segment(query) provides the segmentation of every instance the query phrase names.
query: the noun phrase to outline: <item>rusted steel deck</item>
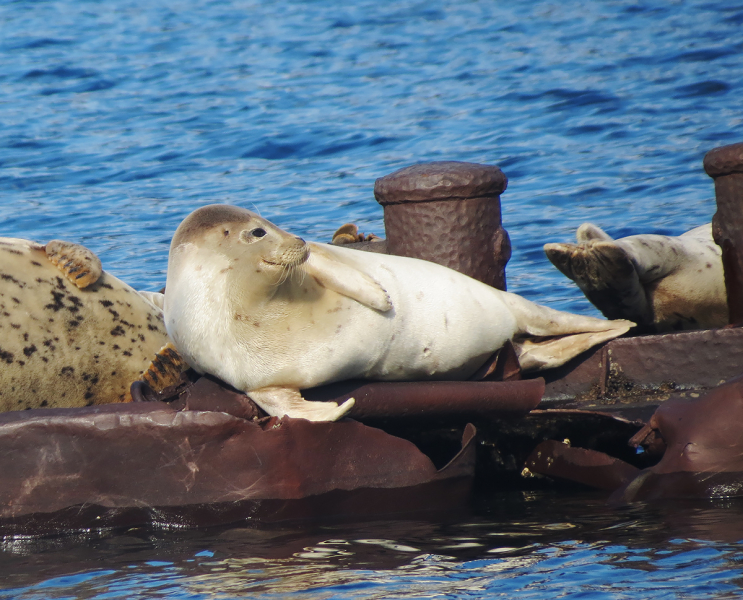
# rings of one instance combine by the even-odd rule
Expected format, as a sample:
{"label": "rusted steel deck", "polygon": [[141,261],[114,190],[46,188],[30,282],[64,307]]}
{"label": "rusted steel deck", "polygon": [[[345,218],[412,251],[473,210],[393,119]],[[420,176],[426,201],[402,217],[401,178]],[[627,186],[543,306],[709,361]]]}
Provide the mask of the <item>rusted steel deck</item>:
{"label": "rusted steel deck", "polygon": [[743,329],[736,328],[673,333],[616,339],[584,354],[562,367],[539,374],[547,381],[543,405],[566,407],[617,406],[635,404],[642,398],[659,403],[675,392],[693,393],[707,390],[743,373]]}
{"label": "rusted steel deck", "polygon": [[475,464],[475,428],[470,425],[460,429],[460,448],[441,469],[410,442],[354,421],[318,422],[285,418],[247,419],[218,410],[178,410],[160,401],[73,409],[39,410],[0,414],[0,529],[4,535],[42,533],[64,530],[156,524],[167,527],[207,526],[237,521],[256,522],[375,515],[402,515],[411,512],[451,510],[466,503]]}
{"label": "rusted steel deck", "polygon": [[[522,378],[508,345],[491,358],[473,382],[345,382],[302,392],[309,399],[342,401],[353,396],[357,401],[349,419],[332,424],[266,417],[245,395],[209,377],[184,376],[181,386],[159,395],[140,382],[133,385],[132,396],[141,402],[76,409],[48,409],[0,414],[0,528],[4,535],[147,524],[183,527],[242,521],[257,522],[447,511],[466,505],[472,485],[481,493],[511,485],[531,485],[534,474],[613,491],[616,502],[687,496],[743,495],[743,433],[743,380],[734,380],[743,373],[743,328],[734,328],[620,338],[589,351],[557,369]],[[500,223],[499,197],[507,181],[498,168],[457,162],[409,168],[382,181],[375,192],[385,208],[385,221],[398,252],[444,263],[504,289],[510,245]],[[714,237],[722,247],[731,318],[737,323],[743,313],[743,248],[738,240],[743,169],[743,143],[710,151],[704,165],[715,181],[718,199]],[[477,241],[464,252],[439,243],[445,256],[426,255],[434,244],[387,220],[417,223],[427,210],[432,215],[463,210],[462,222],[479,224],[478,236],[449,235],[449,239]],[[389,252],[389,241],[361,243]]]}

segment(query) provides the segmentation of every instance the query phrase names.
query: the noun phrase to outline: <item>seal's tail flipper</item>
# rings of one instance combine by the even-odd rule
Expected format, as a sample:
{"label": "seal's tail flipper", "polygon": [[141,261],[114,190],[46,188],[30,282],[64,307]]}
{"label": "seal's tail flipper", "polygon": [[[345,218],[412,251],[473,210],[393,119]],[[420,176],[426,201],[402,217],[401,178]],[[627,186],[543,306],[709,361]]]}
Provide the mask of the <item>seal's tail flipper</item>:
{"label": "seal's tail flipper", "polygon": [[[569,360],[597,345],[615,338],[628,330],[630,325],[600,332],[575,333],[554,338],[534,338],[514,339],[512,343],[518,357],[520,367],[523,372],[533,371],[552,368],[560,366]],[[621,323],[621,321],[609,321],[609,323]]]}
{"label": "seal's tail flipper", "polygon": [[642,324],[652,322],[652,310],[635,264],[625,250],[614,241],[595,241],[583,244],[551,243],[544,246],[545,253],[550,261],[566,276],[575,282],[588,299],[593,304],[609,319],[626,318]]}
{"label": "seal's tail flipper", "polygon": [[352,397],[339,405],[334,402],[322,402],[305,400],[297,389],[281,387],[266,387],[258,390],[250,390],[247,395],[267,413],[272,416],[282,417],[287,416],[293,418],[302,418],[312,421],[335,421],[341,418],[353,407],[355,401]]}
{"label": "seal's tail flipper", "polygon": [[620,336],[636,324],[625,320],[607,320],[559,311],[536,304],[514,294],[503,292],[502,299],[516,319],[519,330],[513,341],[521,368],[525,371],[557,367],[594,346]]}

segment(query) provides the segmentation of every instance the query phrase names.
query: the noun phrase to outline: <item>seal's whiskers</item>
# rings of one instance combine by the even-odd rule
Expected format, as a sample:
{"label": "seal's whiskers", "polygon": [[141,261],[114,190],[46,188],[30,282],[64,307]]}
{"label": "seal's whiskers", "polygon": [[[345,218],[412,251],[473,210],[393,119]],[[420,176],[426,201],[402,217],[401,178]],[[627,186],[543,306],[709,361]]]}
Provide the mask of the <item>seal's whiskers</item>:
{"label": "seal's whiskers", "polygon": [[281,271],[278,279],[275,285],[279,286],[286,282],[290,275],[292,270],[292,265],[288,264],[281,264]]}
{"label": "seal's whiskers", "polygon": [[[293,266],[291,276],[294,282],[301,286],[304,282],[307,274],[305,267],[306,262]],[[294,278],[295,273],[298,277]]]}

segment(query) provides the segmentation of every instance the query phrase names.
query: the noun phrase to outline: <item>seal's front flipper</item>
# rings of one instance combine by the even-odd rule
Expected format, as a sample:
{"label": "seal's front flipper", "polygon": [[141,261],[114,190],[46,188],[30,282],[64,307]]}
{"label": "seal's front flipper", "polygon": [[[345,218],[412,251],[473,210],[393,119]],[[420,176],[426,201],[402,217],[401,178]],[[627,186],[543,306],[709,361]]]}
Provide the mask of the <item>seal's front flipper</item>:
{"label": "seal's front flipper", "polygon": [[382,312],[386,312],[392,309],[392,304],[386,291],[378,282],[355,267],[344,262],[337,260],[320,246],[310,242],[310,258],[305,264],[306,273],[314,278],[321,286],[353,299],[366,306]]}
{"label": "seal's front flipper", "polygon": [[139,380],[148,384],[154,391],[159,392],[169,386],[179,384],[181,373],[186,370],[189,366],[170,341],[157,352],[157,353],[148,367],[144,371],[140,377]]}
{"label": "seal's front flipper", "polygon": [[80,289],[86,288],[97,282],[103,272],[100,260],[92,251],[79,244],[57,240],[53,240],[45,245],[46,254],[50,261],[62,271],[68,280],[74,284]]}
{"label": "seal's front flipper", "polygon": [[248,392],[248,396],[269,415],[280,417],[287,416],[293,418],[302,418],[312,421],[336,421],[345,415],[353,406],[355,401],[352,397],[339,406],[334,402],[321,402],[305,400],[296,389],[281,387],[267,387]]}

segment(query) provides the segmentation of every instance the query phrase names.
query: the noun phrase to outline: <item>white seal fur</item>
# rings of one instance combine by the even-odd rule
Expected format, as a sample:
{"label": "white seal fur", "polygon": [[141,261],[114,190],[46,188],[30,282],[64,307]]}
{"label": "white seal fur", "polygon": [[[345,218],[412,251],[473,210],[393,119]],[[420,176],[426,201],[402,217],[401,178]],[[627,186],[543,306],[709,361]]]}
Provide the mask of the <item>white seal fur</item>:
{"label": "white seal fur", "polygon": [[[507,340],[513,340],[524,369],[558,366],[588,348],[626,332],[633,323],[583,317],[549,309],[484,284],[443,266],[417,259],[369,253],[324,244],[307,243],[243,208],[214,204],[194,211],[178,228],[171,243],[164,306],[166,328],[182,356],[195,370],[212,374],[243,391],[271,415],[301,417],[313,420],[334,420],[342,416],[352,405],[305,401],[298,390],[331,382],[359,377],[377,380],[467,379]],[[544,343],[534,343],[528,337],[548,336]]]}
{"label": "white seal fur", "polygon": [[724,327],[728,322],[728,311],[720,247],[714,242],[710,224],[700,226],[677,237],[651,234],[634,235],[615,240],[595,225],[584,223],[576,232],[577,244],[553,243],[543,246],[547,257],[561,272],[576,283],[590,301],[609,319],[623,318],[631,320],[651,331],[661,331]]}

